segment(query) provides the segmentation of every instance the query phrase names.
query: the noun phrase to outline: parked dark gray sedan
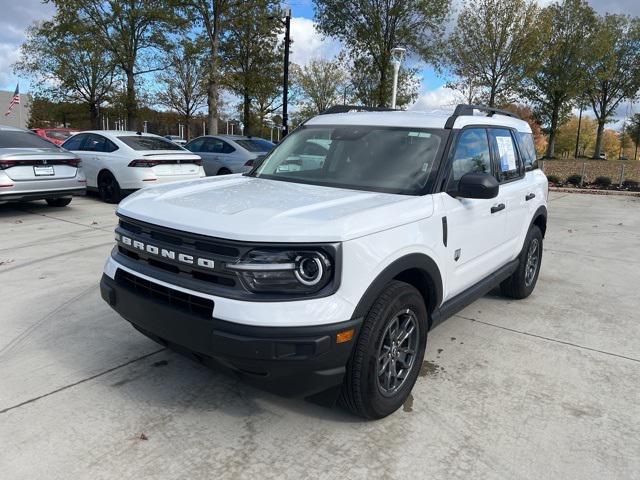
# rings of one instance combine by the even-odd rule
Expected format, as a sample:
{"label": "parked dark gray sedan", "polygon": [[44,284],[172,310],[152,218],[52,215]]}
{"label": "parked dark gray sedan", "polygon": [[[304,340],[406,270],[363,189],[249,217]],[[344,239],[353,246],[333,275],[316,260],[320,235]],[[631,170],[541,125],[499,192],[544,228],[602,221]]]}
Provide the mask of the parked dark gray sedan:
{"label": "parked dark gray sedan", "polygon": [[199,137],[189,142],[184,148],[198,154],[202,159],[205,172],[207,176],[211,176],[235,173],[242,173],[251,169],[256,159],[261,158],[274,148],[275,144],[258,137],[236,136],[230,135],[209,135]]}

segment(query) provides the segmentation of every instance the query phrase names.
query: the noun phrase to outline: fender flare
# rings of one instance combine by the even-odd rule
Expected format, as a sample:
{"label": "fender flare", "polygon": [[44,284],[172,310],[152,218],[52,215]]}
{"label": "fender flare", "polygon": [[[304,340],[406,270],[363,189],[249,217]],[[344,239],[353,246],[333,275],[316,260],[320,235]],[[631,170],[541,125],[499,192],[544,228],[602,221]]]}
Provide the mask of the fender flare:
{"label": "fender flare", "polygon": [[[529,227],[528,232],[539,217],[543,217],[544,219],[545,224],[546,226],[548,216],[547,209],[545,205],[540,205],[537,209],[532,217]],[[546,228],[542,231],[543,237],[545,236]]]}
{"label": "fender flare", "polygon": [[385,287],[388,283],[400,274],[408,270],[415,269],[419,270],[425,277],[428,292],[420,292],[427,295],[427,309],[430,313],[436,309],[441,304],[443,296],[443,286],[441,273],[435,261],[427,255],[422,253],[412,253],[399,258],[395,260],[384,269],[373,281],[366,290],[357,305],[352,318],[358,318],[366,316],[370,309]]}

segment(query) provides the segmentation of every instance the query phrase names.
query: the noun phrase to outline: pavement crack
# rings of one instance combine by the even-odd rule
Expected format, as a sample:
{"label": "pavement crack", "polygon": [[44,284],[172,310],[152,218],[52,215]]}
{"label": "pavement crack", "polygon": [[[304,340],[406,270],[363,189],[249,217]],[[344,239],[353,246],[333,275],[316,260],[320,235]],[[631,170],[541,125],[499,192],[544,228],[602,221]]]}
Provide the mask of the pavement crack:
{"label": "pavement crack", "polygon": [[492,327],[508,331],[515,333],[532,337],[556,343],[574,347],[585,350],[594,352],[627,360],[638,363],[640,363],[640,359],[635,358],[598,349],[589,347],[571,342],[544,336],[499,325],[456,314],[455,316],[468,321],[480,323]]}
{"label": "pavement crack", "polygon": [[115,244],[113,241],[109,241],[94,245],[92,245],[69,251],[60,253],[46,257],[36,259],[29,261],[7,268],[0,270],[0,273],[5,273],[28,266],[44,261],[65,256],[80,252]]}
{"label": "pavement crack", "polygon": [[44,213],[40,213],[36,212],[26,209],[18,209],[24,213],[28,213],[33,215],[40,216],[50,219],[81,226],[95,230],[98,230],[108,232],[112,232],[114,227],[96,227],[92,225],[88,225],[83,223],[52,216]]}
{"label": "pavement crack", "polygon": [[108,369],[91,376],[70,384],[69,384],[33,398],[26,400],[17,404],[0,410],[1,415],[10,411],[35,402],[39,400],[87,382],[114,371],[150,357],[167,349],[165,347],[157,350]]}

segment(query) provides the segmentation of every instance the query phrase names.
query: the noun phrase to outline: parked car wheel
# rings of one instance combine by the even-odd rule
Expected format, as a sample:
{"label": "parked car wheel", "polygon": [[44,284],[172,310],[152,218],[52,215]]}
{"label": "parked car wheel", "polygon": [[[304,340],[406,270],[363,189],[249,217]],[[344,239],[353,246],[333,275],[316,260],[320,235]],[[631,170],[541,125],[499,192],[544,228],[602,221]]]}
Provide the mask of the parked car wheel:
{"label": "parked car wheel", "polygon": [[342,401],[353,413],[369,419],[379,419],[391,414],[403,405],[415,384],[424,356],[427,341],[428,315],[423,298],[416,288],[403,282],[391,281],[371,308],[365,319],[351,358],[348,364],[341,396]]}
{"label": "parked car wheel", "polygon": [[73,198],[69,197],[64,197],[62,198],[47,198],[46,201],[49,206],[54,207],[64,207],[68,205],[69,205]]}
{"label": "parked car wheel", "polygon": [[106,171],[100,174],[98,180],[98,188],[101,199],[107,203],[118,203],[122,197],[120,186],[114,176],[110,172]]}
{"label": "parked car wheel", "polygon": [[217,173],[217,175],[227,175],[232,173],[229,169],[225,168],[221,168]]}
{"label": "parked car wheel", "polygon": [[501,285],[501,290],[503,295],[516,299],[523,299],[529,296],[533,291],[537,282],[541,264],[543,247],[543,239],[541,231],[538,226],[533,225],[528,233],[522,250],[519,257],[519,265],[517,270],[506,280]]}

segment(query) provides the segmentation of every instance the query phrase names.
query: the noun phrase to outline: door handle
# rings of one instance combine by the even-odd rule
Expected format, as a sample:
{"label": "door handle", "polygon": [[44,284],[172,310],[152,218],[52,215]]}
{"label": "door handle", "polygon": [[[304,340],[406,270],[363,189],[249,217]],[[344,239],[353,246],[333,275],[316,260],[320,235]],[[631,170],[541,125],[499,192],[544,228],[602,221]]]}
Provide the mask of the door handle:
{"label": "door handle", "polygon": [[529,193],[529,194],[525,196],[525,200],[528,201],[534,199],[536,195],[533,193]]}
{"label": "door handle", "polygon": [[491,208],[491,213],[493,214],[505,209],[506,207],[504,203],[501,203],[492,207]]}

